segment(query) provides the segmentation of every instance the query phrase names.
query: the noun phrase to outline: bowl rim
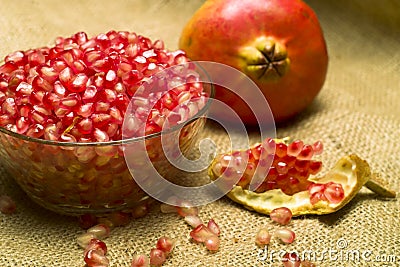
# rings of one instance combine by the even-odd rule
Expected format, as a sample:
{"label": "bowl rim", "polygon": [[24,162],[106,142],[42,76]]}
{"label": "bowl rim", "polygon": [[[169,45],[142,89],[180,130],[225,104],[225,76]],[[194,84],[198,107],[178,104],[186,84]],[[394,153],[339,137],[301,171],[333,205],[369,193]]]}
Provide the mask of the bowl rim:
{"label": "bowl rim", "polygon": [[154,133],[143,136],[128,138],[127,139],[115,140],[104,142],[63,142],[30,137],[26,135],[17,133],[0,126],[0,132],[8,135],[22,140],[41,144],[57,146],[64,147],[76,147],[99,146],[110,146],[127,144],[159,137],[163,134],[170,133],[178,130],[204,116],[209,109],[211,104],[215,97],[215,87],[209,75],[205,69],[199,64],[195,62],[190,62],[196,64],[202,71],[207,77],[207,82],[202,81],[202,83],[210,86],[210,91],[205,105],[193,116],[184,122],[175,125],[170,128]]}

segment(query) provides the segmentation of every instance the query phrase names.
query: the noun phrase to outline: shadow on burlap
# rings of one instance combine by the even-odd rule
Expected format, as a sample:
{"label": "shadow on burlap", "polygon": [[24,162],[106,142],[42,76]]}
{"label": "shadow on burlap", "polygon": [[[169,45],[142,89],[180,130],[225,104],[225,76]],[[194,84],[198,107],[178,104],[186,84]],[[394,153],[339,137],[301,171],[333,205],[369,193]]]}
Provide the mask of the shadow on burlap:
{"label": "shadow on burlap", "polygon": [[[316,11],[325,32],[330,58],[328,76],[323,89],[311,107],[295,119],[277,128],[278,137],[289,136],[311,142],[318,139],[324,141],[325,151],[320,157],[329,169],[340,157],[350,153],[356,153],[368,160],[374,172],[379,172],[398,192],[400,185],[398,174],[400,167],[399,139],[400,129],[399,109],[400,93],[400,1],[391,0],[375,1],[313,0],[308,2]],[[268,217],[247,210],[225,198],[201,208],[201,216],[205,221],[212,217],[221,227],[221,250],[214,254],[208,253],[204,247],[190,242],[188,235],[190,230],[183,220],[172,214],[160,214],[156,206],[149,216],[132,222],[127,226],[114,229],[107,241],[111,266],[129,267],[133,253],[148,253],[160,236],[167,235],[177,240],[177,248],[164,266],[282,266],[277,260],[280,250],[315,253],[317,266],[400,266],[399,200],[381,200],[364,188],[352,202],[335,214],[323,216],[310,216],[294,219],[289,227],[296,232],[296,241],[290,245],[283,245],[273,241],[268,251],[261,251],[254,245],[254,235],[260,227],[275,228]],[[0,51],[1,57],[14,50],[22,50],[49,44],[59,35],[66,36],[83,29],[91,36],[111,29],[136,31],[154,39],[162,38],[171,49],[176,48],[180,29],[202,1],[152,0],[118,1],[27,1],[2,0],[0,7]],[[54,214],[32,203],[7,174],[0,168],[0,193],[7,193],[15,199],[18,205],[18,212],[11,216],[0,215],[0,266],[84,266],[82,251],[75,242],[76,236],[82,232],[74,218]],[[229,145],[225,135],[212,124],[208,124],[203,136],[213,139],[221,151]],[[250,142],[258,141],[256,133]]]}

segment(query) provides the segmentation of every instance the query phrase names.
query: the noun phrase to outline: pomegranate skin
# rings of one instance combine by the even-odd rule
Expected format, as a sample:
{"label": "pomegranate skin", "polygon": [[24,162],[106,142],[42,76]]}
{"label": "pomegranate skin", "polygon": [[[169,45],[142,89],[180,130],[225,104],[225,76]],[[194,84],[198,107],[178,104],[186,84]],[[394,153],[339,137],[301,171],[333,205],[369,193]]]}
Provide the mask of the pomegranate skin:
{"label": "pomegranate skin", "polygon": [[[195,13],[183,29],[179,42],[179,47],[187,53],[188,57],[194,60],[214,61],[228,65],[237,69],[248,75],[256,84],[260,88],[269,104],[276,122],[281,122],[291,118],[306,108],[314,99],[320,91],[324,84],[328,67],[328,54],[325,40],[317,17],[313,10],[301,0],[207,0]],[[259,56],[254,48],[260,48],[265,40],[271,41],[277,47],[283,49],[287,58],[286,65],[282,67],[283,71],[277,75],[273,70],[279,70],[280,65],[270,67],[268,71],[258,72],[248,67],[250,62]],[[233,107],[246,125],[255,125],[257,121],[246,103],[229,90],[219,87],[216,91],[216,98]],[[245,94],[253,92],[243,90]]]}

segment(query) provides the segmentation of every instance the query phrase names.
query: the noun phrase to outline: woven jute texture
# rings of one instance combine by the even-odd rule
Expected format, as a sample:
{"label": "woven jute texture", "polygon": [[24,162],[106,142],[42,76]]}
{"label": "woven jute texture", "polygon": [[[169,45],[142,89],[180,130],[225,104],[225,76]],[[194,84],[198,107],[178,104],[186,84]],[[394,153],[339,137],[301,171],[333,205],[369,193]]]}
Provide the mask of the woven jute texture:
{"label": "woven jute texture", "polygon": [[[341,157],[350,153],[356,153],[370,163],[372,169],[388,181],[393,189],[399,192],[400,148],[400,51],[400,1],[396,0],[328,0],[324,1],[310,0],[309,4],[316,11],[325,33],[330,59],[327,79],[323,89],[311,106],[297,118],[276,128],[278,137],[289,136],[307,141],[322,140],[326,151],[319,157],[325,164],[324,172]],[[296,251],[315,256],[314,262],[319,266],[400,266],[400,200],[382,200],[365,188],[347,205],[335,214],[321,216],[308,216],[294,219],[289,226],[296,232],[296,241],[289,246],[273,241],[267,250],[259,250],[253,242],[258,228],[265,227],[271,230],[278,228],[267,216],[248,211],[225,197],[201,208],[200,216],[205,220],[212,218],[221,226],[221,249],[216,253],[210,253],[202,246],[191,242],[188,236],[190,228],[175,214],[161,214],[156,206],[148,216],[131,222],[126,226],[113,229],[110,237],[106,240],[109,250],[108,256],[113,267],[128,267],[134,253],[148,253],[160,236],[167,235],[177,240],[177,247],[164,266],[282,266],[278,260],[280,251]],[[202,1],[156,0],[117,0],[113,1],[93,0],[86,1],[74,0],[63,1],[43,0],[0,0],[0,57],[16,50],[23,50],[51,44],[56,36],[67,36],[79,31],[86,31],[90,36],[113,29],[135,31],[154,39],[163,38],[169,48],[175,49],[181,29],[194,11],[201,5]],[[75,218],[56,214],[33,203],[6,172],[0,166],[0,194],[8,194],[17,202],[17,213],[9,216],[0,214],[0,266],[50,267],[55,266],[84,267],[82,251],[75,242],[76,236],[83,232]],[[208,123],[202,137],[212,138],[221,151],[228,147],[229,141],[215,125]],[[251,133],[251,142],[259,141],[256,133]],[[241,136],[237,136],[234,142],[242,142]]]}

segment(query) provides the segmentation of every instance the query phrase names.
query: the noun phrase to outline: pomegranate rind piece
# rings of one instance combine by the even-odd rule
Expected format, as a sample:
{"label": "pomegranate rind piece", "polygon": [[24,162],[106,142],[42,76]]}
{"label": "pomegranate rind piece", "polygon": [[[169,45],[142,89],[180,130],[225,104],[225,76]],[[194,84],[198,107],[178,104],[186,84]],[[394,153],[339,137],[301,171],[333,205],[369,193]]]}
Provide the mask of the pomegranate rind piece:
{"label": "pomegranate rind piece", "polygon": [[[348,203],[357,193],[371,178],[372,174],[368,163],[355,154],[351,154],[340,159],[330,171],[326,175],[319,177],[310,177],[309,180],[316,183],[324,184],[330,182],[338,183],[342,185],[344,192],[344,199],[338,203],[330,203],[327,201],[319,201],[313,205],[310,201],[310,195],[308,190],[299,192],[292,195],[287,195],[280,189],[275,189],[259,193],[254,192],[243,188],[239,186],[235,186],[226,194],[230,199],[242,205],[248,209],[264,214],[268,214],[275,209],[284,206],[291,210],[293,216],[297,216],[311,214],[319,215],[332,213],[340,209]],[[220,176],[213,172],[213,166],[217,162],[213,162],[209,169],[209,175],[213,181]]]}

